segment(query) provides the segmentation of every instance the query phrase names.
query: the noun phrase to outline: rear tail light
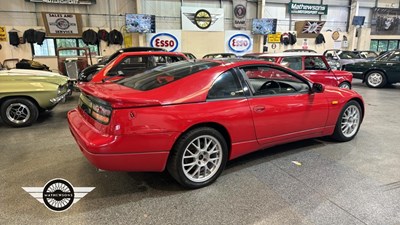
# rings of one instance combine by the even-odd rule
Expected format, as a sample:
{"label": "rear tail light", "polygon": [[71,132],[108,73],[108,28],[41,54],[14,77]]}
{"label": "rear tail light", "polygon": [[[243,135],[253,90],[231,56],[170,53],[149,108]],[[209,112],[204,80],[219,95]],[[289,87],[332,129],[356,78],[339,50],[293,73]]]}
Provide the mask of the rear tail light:
{"label": "rear tail light", "polygon": [[102,100],[89,95],[81,94],[79,104],[80,108],[97,121],[103,124],[108,124],[110,121],[112,113],[112,108],[110,104],[109,103]]}
{"label": "rear tail light", "polygon": [[110,120],[112,111],[111,107],[105,105],[101,105],[97,103],[93,102],[93,107],[91,112],[91,116],[99,122],[104,124],[108,124]]}

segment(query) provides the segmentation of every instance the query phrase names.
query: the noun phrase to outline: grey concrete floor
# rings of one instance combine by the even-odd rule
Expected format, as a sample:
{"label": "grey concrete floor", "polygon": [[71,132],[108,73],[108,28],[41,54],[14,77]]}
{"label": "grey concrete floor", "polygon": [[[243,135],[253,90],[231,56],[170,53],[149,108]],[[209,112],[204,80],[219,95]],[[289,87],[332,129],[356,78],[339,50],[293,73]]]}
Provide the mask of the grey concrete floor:
{"label": "grey concrete floor", "polygon": [[[362,94],[366,103],[366,115],[359,134],[353,141],[345,143],[337,143],[324,139],[312,139],[275,147],[248,155],[229,163],[226,169],[218,180],[209,187],[196,190],[184,190],[166,173],[145,173],[99,172],[83,157],[68,129],[66,118],[67,111],[75,107],[78,98],[76,94],[65,103],[58,106],[51,112],[41,116],[38,122],[30,127],[17,129],[9,128],[0,122],[0,224],[213,224],[378,224],[387,225],[400,223],[400,84],[382,89],[369,89],[356,80],[353,88]],[[49,210],[20,187],[43,187],[46,182],[54,178],[63,178],[69,181],[76,187],[95,187],[95,189],[65,212],[57,213]],[[301,162],[301,167],[293,164],[294,160]]]}

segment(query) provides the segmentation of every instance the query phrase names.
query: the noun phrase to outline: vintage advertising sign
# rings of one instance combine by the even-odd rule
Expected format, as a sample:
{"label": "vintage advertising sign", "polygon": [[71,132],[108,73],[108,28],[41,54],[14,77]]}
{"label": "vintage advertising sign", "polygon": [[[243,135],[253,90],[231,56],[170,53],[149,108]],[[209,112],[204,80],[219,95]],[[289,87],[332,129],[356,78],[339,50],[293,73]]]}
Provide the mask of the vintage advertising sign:
{"label": "vintage advertising sign", "polygon": [[321,32],[323,27],[325,23],[325,21],[296,21],[295,24],[295,29],[297,33],[297,37],[302,38],[315,38]]}
{"label": "vintage advertising sign", "polygon": [[44,3],[61,4],[66,4],[83,5],[87,5],[96,4],[96,0],[26,0],[27,2],[38,3]]}
{"label": "vintage advertising sign", "polygon": [[233,17],[234,15],[233,22],[233,27],[238,28],[246,28],[246,23],[247,1],[245,0],[233,0]]}
{"label": "vintage advertising sign", "polygon": [[150,47],[164,48],[168,51],[173,52],[180,52],[181,50],[181,31],[179,30],[166,30],[164,31],[159,31],[158,33],[152,34],[147,34],[146,37],[147,42]]}
{"label": "vintage advertising sign", "polygon": [[4,26],[0,26],[0,42],[7,42],[7,36],[6,27]]}
{"label": "vintage advertising sign", "polygon": [[268,34],[268,43],[280,43],[281,33],[282,32],[278,32],[274,34]]}
{"label": "vintage advertising sign", "polygon": [[294,3],[292,2],[288,4],[288,12],[291,14],[302,14],[321,15],[327,15],[328,7],[328,5],[310,4],[298,3]]}
{"label": "vintage advertising sign", "polygon": [[239,55],[241,55],[252,52],[253,48],[253,41],[250,32],[225,31],[225,40],[226,44],[225,50],[226,52],[230,52]]}
{"label": "vintage advertising sign", "polygon": [[82,20],[80,14],[72,13],[54,13],[42,12],[42,15],[46,29],[46,35],[52,37],[82,37]]}
{"label": "vintage advertising sign", "polygon": [[187,7],[181,7],[181,11],[182,15],[181,14],[182,24],[182,30],[199,31],[224,31],[224,12],[223,8],[209,8]]}

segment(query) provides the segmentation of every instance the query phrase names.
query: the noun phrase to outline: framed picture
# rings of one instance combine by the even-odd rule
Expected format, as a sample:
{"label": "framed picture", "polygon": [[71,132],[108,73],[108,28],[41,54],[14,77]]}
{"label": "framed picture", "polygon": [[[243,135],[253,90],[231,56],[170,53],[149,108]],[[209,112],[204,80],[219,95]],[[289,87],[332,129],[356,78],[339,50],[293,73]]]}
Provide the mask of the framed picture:
{"label": "framed picture", "polygon": [[81,14],[73,13],[58,13],[42,12],[42,16],[46,30],[46,36],[51,37],[82,37],[82,21]]}

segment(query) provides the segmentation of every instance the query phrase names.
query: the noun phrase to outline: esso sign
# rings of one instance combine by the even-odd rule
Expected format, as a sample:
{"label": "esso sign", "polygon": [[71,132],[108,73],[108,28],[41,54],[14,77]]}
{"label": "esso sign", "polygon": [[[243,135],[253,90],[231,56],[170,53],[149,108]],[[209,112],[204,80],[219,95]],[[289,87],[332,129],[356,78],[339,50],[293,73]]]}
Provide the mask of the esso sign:
{"label": "esso sign", "polygon": [[175,51],[178,47],[179,44],[177,38],[174,36],[168,33],[160,33],[153,36],[150,41],[151,47],[154,47],[163,48],[171,52]]}
{"label": "esso sign", "polygon": [[247,52],[250,48],[251,50],[252,44],[251,39],[248,35],[244,34],[235,34],[229,39],[228,44],[230,50],[236,53],[242,53]]}

